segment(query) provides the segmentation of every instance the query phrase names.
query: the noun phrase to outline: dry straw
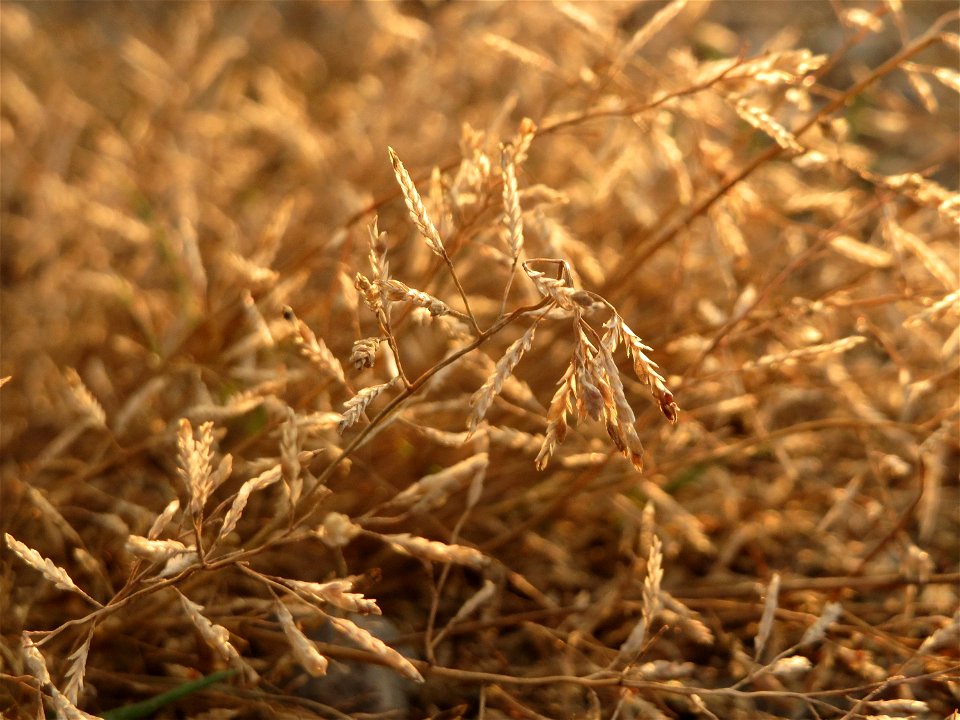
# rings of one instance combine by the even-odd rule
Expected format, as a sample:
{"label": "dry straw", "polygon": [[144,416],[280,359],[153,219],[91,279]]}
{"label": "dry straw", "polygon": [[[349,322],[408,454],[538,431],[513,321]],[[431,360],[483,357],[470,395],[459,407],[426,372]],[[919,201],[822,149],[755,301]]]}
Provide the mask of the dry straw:
{"label": "dry straw", "polygon": [[[110,47],[96,47],[103,18],[81,24],[28,3],[6,3],[0,14],[4,260],[0,517],[13,575],[0,585],[8,640],[26,631],[24,647],[5,648],[12,670],[37,678],[14,690],[26,716],[86,717],[77,705],[113,710],[155,692],[123,678],[156,676],[156,692],[224,664],[242,670],[241,686],[191,694],[190,713],[215,717],[257,714],[455,716],[465,701],[482,716],[731,717],[948,716],[957,631],[955,547],[958,308],[956,141],[957,13],[893,0],[867,8],[802,5],[770,35],[744,3],[520,3],[507,14],[488,4],[187,4],[174,10],[118,5]],[[426,685],[377,708],[360,707],[360,696],[296,674],[365,677],[365,662]],[[316,643],[298,622],[327,621],[333,636]],[[373,636],[373,623],[397,629],[397,643]],[[342,53],[344,38],[363,36],[364,52]],[[424,666],[396,651],[419,642]],[[88,603],[49,600],[63,589]]]}

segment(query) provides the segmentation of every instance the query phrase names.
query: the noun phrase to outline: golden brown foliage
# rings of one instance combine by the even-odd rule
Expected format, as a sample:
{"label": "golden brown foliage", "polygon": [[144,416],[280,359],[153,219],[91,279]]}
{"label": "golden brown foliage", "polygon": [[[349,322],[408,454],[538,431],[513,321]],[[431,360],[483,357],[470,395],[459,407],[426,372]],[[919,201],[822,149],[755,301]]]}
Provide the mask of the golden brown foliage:
{"label": "golden brown foliage", "polygon": [[104,713],[229,666],[235,679],[187,697],[155,717],[203,716],[562,717],[621,718],[944,717],[958,706],[958,317],[958,41],[955,2],[807,2],[770,14],[758,2],[439,2],[367,3],[3,3],[0,7],[0,149],[2,156],[0,529],[3,533],[0,713],[36,718],[41,702],[64,718]]}

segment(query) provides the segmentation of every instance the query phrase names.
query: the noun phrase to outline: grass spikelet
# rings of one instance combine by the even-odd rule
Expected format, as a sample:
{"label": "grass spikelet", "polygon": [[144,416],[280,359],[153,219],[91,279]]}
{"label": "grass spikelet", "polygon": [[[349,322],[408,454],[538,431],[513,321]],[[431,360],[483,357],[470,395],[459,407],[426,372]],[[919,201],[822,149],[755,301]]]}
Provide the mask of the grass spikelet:
{"label": "grass spikelet", "polygon": [[178,452],[179,466],[178,473],[183,480],[190,499],[191,509],[194,514],[198,513],[202,508],[210,491],[208,479],[211,472],[211,463],[213,456],[213,422],[203,423],[199,429],[199,438],[195,438],[193,428],[189,420],[181,419],[179,423],[178,438]]}
{"label": "grass spikelet", "polygon": [[170,578],[178,575],[182,572],[198,563],[199,559],[199,554],[192,546],[185,552],[173,555],[167,560],[162,569],[157,576],[159,578]]}
{"label": "grass spikelet", "polygon": [[945,220],[950,222],[954,225],[960,226],[960,194],[945,198],[938,206],[938,211]]}
{"label": "grass spikelet", "polygon": [[79,412],[84,415],[93,427],[106,428],[106,414],[102,407],[83,382],[76,370],[67,367],[65,374],[73,402]]}
{"label": "grass spikelet", "polygon": [[371,268],[373,280],[376,282],[384,281],[389,279],[389,265],[387,257],[386,233],[379,231],[377,223],[379,218],[374,217],[373,221],[368,227],[369,242],[370,250],[368,258]]}
{"label": "grass spikelet", "polygon": [[674,680],[690,676],[696,667],[691,663],[683,663],[671,662],[660,660],[654,661],[646,662],[629,669],[628,672],[631,677],[641,678],[647,680]]}
{"label": "grass spikelet", "polygon": [[329,662],[317,649],[314,643],[308,639],[296,625],[292,615],[283,603],[277,602],[276,607],[281,626],[289,642],[295,658],[304,668],[308,673],[315,677],[321,677],[327,674]]}
{"label": "grass spikelet", "polygon": [[184,414],[195,421],[205,422],[209,421],[222,423],[245,415],[261,406],[266,402],[267,398],[258,395],[250,396],[242,393],[232,397],[223,405],[208,403],[202,403],[188,407]]}
{"label": "grass spikelet", "polygon": [[370,652],[382,659],[387,665],[397,670],[405,676],[419,683],[423,683],[424,679],[414,665],[402,655],[366,630],[347,619],[328,617],[330,622],[336,630],[343,634],[361,648]]}
{"label": "grass spikelet", "polygon": [[476,549],[457,544],[448,544],[437,541],[432,541],[425,538],[413,536],[408,533],[397,534],[377,535],[380,539],[389,544],[391,548],[398,552],[432,562],[449,563],[466,566],[476,569],[482,568],[489,564],[489,559]]}
{"label": "grass spikelet", "polygon": [[880,33],[883,29],[883,21],[873,13],[862,8],[849,8],[844,10],[841,16],[845,24],[853,28],[866,29],[874,33]]}
{"label": "grass spikelet", "polygon": [[[417,433],[419,433],[434,443],[447,447],[458,448],[462,446],[470,440],[467,431],[457,432],[453,432],[445,431],[423,425],[416,425]],[[486,437],[486,433],[482,434]]]}
{"label": "grass spikelet", "polygon": [[929,635],[921,644],[918,653],[922,654],[934,652],[940,648],[950,646],[955,647],[960,640],[960,609],[953,616],[949,622]]}
{"label": "grass spikelet", "polygon": [[939,103],[930,85],[922,75],[909,69],[909,65],[905,64],[906,73],[908,80],[927,111],[932,114],[937,112],[939,108]]}
{"label": "grass spikelet", "polygon": [[390,501],[390,507],[410,507],[417,513],[437,506],[445,502],[447,496],[467,480],[471,480],[485,471],[489,463],[489,455],[485,452],[481,452],[435,473],[424,476],[403,490]]}
{"label": "grass spikelet", "polygon": [[[628,356],[632,359],[635,373],[640,381],[649,386],[651,393],[657,401],[662,413],[666,419],[672,423],[676,423],[678,418],[678,408],[671,391],[667,388],[663,376],[658,372],[659,366],[650,359],[644,352],[652,350],[630,329],[619,315],[615,313],[611,320],[603,326],[615,332],[614,337],[620,340],[624,345]],[[611,341],[611,351],[616,348]]]}
{"label": "grass spikelet", "polygon": [[432,640],[431,647],[436,647],[448,634],[455,625],[465,620],[472,615],[489,602],[495,596],[497,585],[487,578],[481,588],[472,595],[458,610],[454,616],[441,631]]}
{"label": "grass spikelet", "polygon": [[53,684],[43,656],[32,641],[25,634],[21,635],[25,664],[30,673],[40,682],[42,687],[49,689],[57,717],[69,720],[99,720],[96,716],[89,714],[78,709],[73,701]]}
{"label": "grass spikelet", "polygon": [[952,311],[952,315],[960,315],[960,290],[955,290],[934,302],[924,310],[908,318],[904,322],[904,326],[914,326],[937,319]]}
{"label": "grass spikelet", "polygon": [[340,362],[323,341],[317,337],[307,325],[295,315],[291,308],[285,307],[283,313],[285,319],[292,324],[294,331],[294,341],[304,356],[320,368],[335,378],[342,384],[346,383],[344,372]]}
{"label": "grass spikelet", "polygon": [[25,664],[30,673],[39,680],[41,686],[49,689],[57,718],[64,718],[68,720],[99,720],[98,717],[78,709],[73,701],[66,694],[61,692],[52,682],[43,656],[32,641],[23,633],[22,638],[22,644],[24,651]]}
{"label": "grass spikelet", "polygon": [[489,579],[484,581],[483,586],[472,595],[458,610],[450,622],[450,625],[460,622],[474,614],[480,608],[491,600],[496,591],[496,585]]}
{"label": "grass spikelet", "polygon": [[537,454],[544,440],[544,435],[523,432],[512,428],[496,426],[486,426],[486,435],[490,442],[510,449]]}
{"label": "grass spikelet", "polygon": [[626,640],[620,647],[619,656],[624,658],[634,655],[642,649],[651,625],[659,612],[661,606],[660,589],[663,574],[662,563],[662,546],[658,537],[654,534],[647,561],[646,576],[643,585],[641,618],[634,627]]}
{"label": "grass spikelet", "polygon": [[642,597],[643,601],[643,614],[651,621],[659,611],[662,604],[660,592],[663,570],[662,564],[663,560],[662,544],[658,536],[654,535],[652,541],[647,562],[646,577],[644,581]]}
{"label": "grass spikelet", "polygon": [[393,166],[397,181],[400,186],[403,196],[411,217],[430,248],[435,254],[442,257],[446,257],[446,252],[438,231],[429,217],[412,179],[396,153],[391,147],[387,149]]}
{"label": "grass spikelet", "polygon": [[662,31],[673,19],[677,17],[687,4],[687,0],[674,0],[662,8],[646,23],[637,30],[623,48],[610,72],[611,77],[617,75],[630,59],[655,36]]}
{"label": "grass spikelet", "polygon": [[44,657],[36,645],[24,632],[21,637],[21,641],[26,669],[37,679],[43,688],[51,683],[51,678],[48,671]]}
{"label": "grass spikelet", "polygon": [[376,355],[379,345],[383,339],[379,337],[369,337],[363,338],[354,342],[349,360],[356,370],[360,370],[364,368],[373,368]]}
{"label": "grass spikelet", "polygon": [[780,579],[779,573],[773,573],[766,589],[763,611],[758,626],[757,634],[754,641],[754,660],[759,662],[771,632],[779,599]]}
{"label": "grass spikelet", "polygon": [[53,702],[58,718],[65,718],[65,720],[100,720],[100,717],[83,711],[78,708],[62,693],[54,686],[51,685],[51,690]]}
{"label": "grass spikelet", "polygon": [[515,153],[512,148],[501,146],[501,166],[503,177],[503,196],[504,214],[503,221],[506,231],[507,244],[515,267],[523,247],[523,220],[520,206],[515,161]]}
{"label": "grass spikelet", "polygon": [[839,618],[843,611],[842,604],[835,602],[831,602],[826,604],[816,622],[807,629],[801,639],[798,645],[800,647],[819,642],[825,637],[827,629]]}
{"label": "grass spikelet", "polygon": [[485,417],[495,397],[499,395],[503,388],[504,381],[511,375],[522,357],[532,346],[537,325],[535,322],[525,331],[523,335],[509,346],[502,357],[497,361],[495,371],[473,395],[470,402],[473,408],[468,421],[469,435],[475,433],[480,423]]}
{"label": "grass spikelet", "polygon": [[77,593],[93,605],[101,605],[75,584],[65,569],[56,565],[52,560],[45,558],[37,551],[17,540],[8,533],[4,533],[5,544],[18,557],[28,565],[41,573],[45,579],[54,584],[57,588],[65,591]]}
{"label": "grass spikelet", "polygon": [[287,406],[286,411],[286,416],[281,427],[280,452],[280,462],[283,480],[291,507],[295,507],[301,495],[303,482],[302,474],[303,470],[301,458],[302,448],[302,440],[295,410]]}
{"label": "grass spikelet", "polygon": [[418,290],[411,288],[400,281],[391,279],[380,283],[380,288],[385,298],[394,302],[407,302],[415,306],[427,309],[433,317],[448,315],[453,315],[461,319],[468,319],[465,315],[454,310],[438,298]]}
{"label": "grass spikelet", "polygon": [[113,426],[115,433],[119,436],[124,435],[138,417],[144,413],[146,408],[152,400],[162,392],[168,381],[165,377],[156,377],[144,383],[136,392],[131,394],[116,413],[113,419]]}
{"label": "grass spikelet", "polygon": [[[791,49],[764,53],[734,65],[726,76],[731,79],[738,78],[760,78],[775,73],[784,74],[790,78],[790,82],[796,84],[802,82],[806,76],[822,67],[827,61],[827,55],[821,54],[813,54],[809,49]],[[708,72],[715,72],[715,63],[708,63],[704,69]]]}
{"label": "grass spikelet", "polygon": [[[674,121],[672,115],[667,112],[660,112],[651,125],[653,137],[659,149],[663,153],[665,162],[670,168],[675,178],[678,202],[689,203],[693,196],[693,188],[691,179],[684,161],[683,153],[678,145],[676,140],[669,130]],[[740,233],[728,212],[724,213],[729,220],[728,226],[735,232]],[[743,246],[742,235],[739,239],[739,244]]]}
{"label": "grass spikelet", "polygon": [[287,232],[292,218],[293,211],[296,201],[296,197],[290,196],[283,199],[274,209],[257,241],[257,246],[253,258],[256,263],[267,266],[273,263],[279,249],[281,241]]}
{"label": "grass spikelet", "polygon": [[735,101],[735,107],[739,116],[753,127],[765,133],[775,141],[781,148],[800,154],[805,152],[805,148],[799,143],[796,137],[765,111],[752,105],[746,99],[741,98]]}
{"label": "grass spikelet", "polygon": [[[524,207],[535,213],[551,209],[551,206],[564,206],[570,203],[569,196],[543,184],[537,183],[528,186],[519,191],[518,195],[522,208]],[[551,248],[551,253],[556,253]]]}
{"label": "grass spikelet", "polygon": [[930,712],[930,707],[926,702],[907,698],[899,698],[888,700],[870,700],[865,703],[870,709],[875,711],[884,715],[892,715],[894,717],[905,717],[905,714],[924,714]]}
{"label": "grass spikelet", "polygon": [[216,542],[220,542],[235,529],[251,494],[270,486],[280,480],[283,474],[282,465],[278,463],[276,466],[244,482],[240,489],[236,494],[230,508],[226,514],[217,538]]}
{"label": "grass spikelet", "polygon": [[80,547],[84,544],[82,539],[73,527],[63,516],[48,498],[44,491],[32,486],[24,484],[23,486],[31,502],[42,516],[56,527],[63,535],[64,539],[76,547]]}
{"label": "grass spikelet", "polygon": [[180,509],[180,502],[177,498],[173,498],[153,522],[147,535],[148,539],[153,540],[157,539]]}
{"label": "grass spikelet", "polygon": [[558,11],[589,35],[593,36],[596,40],[605,43],[609,41],[609,31],[601,25],[601,22],[592,14],[577,4],[566,0],[554,0],[553,5]]}
{"label": "grass spikelet", "polygon": [[394,384],[394,380],[389,382],[361,389],[356,395],[344,404],[345,410],[337,429],[339,434],[343,434],[346,430],[355,424],[363,415],[368,407],[377,397]]}
{"label": "grass spikelet", "polygon": [[830,240],[830,247],[847,258],[873,268],[886,268],[891,266],[892,260],[890,253],[882,249],[858,241],[847,235],[840,234]]}
{"label": "grass spikelet", "polygon": [[225,264],[246,284],[256,289],[271,286],[277,282],[279,275],[276,271],[258,264],[238,253],[228,253],[225,258]]}
{"label": "grass spikelet", "polygon": [[71,704],[76,705],[83,690],[86,666],[93,635],[93,629],[87,632],[84,640],[76,650],[68,656],[69,664],[64,674],[64,683],[63,694]]}
{"label": "grass spikelet", "polygon": [[488,33],[483,36],[483,41],[488,47],[538,71],[562,80],[566,82],[570,80],[567,74],[552,60],[544,55],[501,35],[494,33]]}
{"label": "grass spikelet", "polygon": [[770,665],[768,672],[774,676],[783,677],[795,676],[809,671],[813,666],[809,658],[801,655],[780,658]]}
{"label": "grass spikelet", "polygon": [[265,319],[257,306],[255,301],[249,290],[245,290],[243,294],[242,300],[244,311],[257,339],[259,346],[269,348],[275,346],[275,340]]}
{"label": "grass spikelet", "polygon": [[[571,275],[567,263],[561,260],[537,258],[522,262],[522,266],[525,272],[542,296],[551,300],[559,307],[568,311],[578,312],[593,306],[595,302],[594,297],[590,294],[581,290],[577,290],[571,286]],[[551,264],[559,268],[560,278],[549,278],[544,272],[533,269],[533,263],[542,263]]]}
{"label": "grass spikelet", "polygon": [[955,92],[960,93],[960,73],[948,67],[937,67],[932,70],[933,75],[943,84]]}
{"label": "grass spikelet", "polygon": [[606,342],[601,342],[599,349],[599,360],[608,383],[615,413],[610,413],[610,420],[616,424],[620,436],[623,440],[622,453],[634,466],[637,470],[643,472],[643,447],[634,425],[635,421],[635,416],[632,409],[627,401],[622,381],[611,351]]}
{"label": "grass spikelet", "polygon": [[930,246],[915,235],[901,227],[892,217],[888,217],[884,225],[884,231],[886,235],[896,247],[907,250],[916,256],[927,271],[943,285],[946,290],[951,291],[956,289],[958,285],[958,275]]}
{"label": "grass spikelet", "polygon": [[572,412],[572,396],[573,398],[575,368],[572,362],[568,367],[551,402],[547,416],[547,426],[543,441],[536,459],[536,466],[538,470],[544,470],[558,445],[563,443],[568,429],[567,414]]}
{"label": "grass spikelet", "polygon": [[189,496],[191,513],[196,517],[200,516],[209,497],[229,476],[232,470],[232,456],[225,455],[215,470],[212,467],[214,438],[213,433],[213,422],[203,422],[195,435],[191,422],[184,418],[179,421],[178,440],[178,456],[179,464],[178,473],[183,480]]}
{"label": "grass spikelet", "polygon": [[714,230],[720,241],[736,259],[744,259],[749,257],[749,251],[742,233],[733,216],[732,212],[727,203],[719,203],[710,210],[709,215],[713,223]]}
{"label": "grass spikelet", "polygon": [[342,417],[340,413],[329,411],[305,414],[297,414],[296,420],[299,430],[309,437],[314,436],[336,427]]}
{"label": "grass spikelet", "polygon": [[193,602],[181,593],[176,591],[182,606],[187,616],[206,644],[231,666],[249,677],[256,677],[256,673],[246,664],[229,640],[229,631],[222,626],[214,623],[202,614],[204,607]]}
{"label": "grass spikelet", "polygon": [[349,592],[353,589],[354,581],[349,578],[343,578],[321,583],[286,579],[280,581],[306,598],[325,603],[349,612],[364,614],[381,615],[381,610],[374,599],[365,598],[361,593]]}
{"label": "grass spikelet", "polygon": [[[512,161],[515,166],[519,166],[523,164],[527,157],[531,145],[536,136],[538,128],[537,124],[530,117],[524,117],[519,124],[518,133],[513,142],[512,157]],[[548,194],[555,191],[547,189]]]}
{"label": "grass spikelet", "polygon": [[774,367],[782,365],[793,365],[802,360],[809,360],[819,358],[824,356],[840,354],[852,349],[866,342],[867,338],[863,336],[850,336],[833,342],[808,346],[787,352],[774,355],[764,355],[754,361],[744,364],[743,369]]}
{"label": "grass spikelet", "polygon": [[173,558],[193,551],[195,549],[175,540],[157,540],[135,535],[129,535],[125,543],[125,550],[136,556],[154,562],[165,562]]}

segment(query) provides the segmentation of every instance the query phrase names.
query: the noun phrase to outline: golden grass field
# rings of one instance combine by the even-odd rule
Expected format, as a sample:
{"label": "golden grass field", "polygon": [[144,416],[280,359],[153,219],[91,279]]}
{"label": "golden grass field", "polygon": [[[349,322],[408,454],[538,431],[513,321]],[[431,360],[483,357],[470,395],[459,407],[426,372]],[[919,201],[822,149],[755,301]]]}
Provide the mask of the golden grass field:
{"label": "golden grass field", "polygon": [[2,197],[0,423],[0,713],[6,718],[582,718],[595,720],[957,718],[960,705],[960,374],[959,17],[956,2],[565,2],[418,2],[7,2],[0,3],[0,193]]}

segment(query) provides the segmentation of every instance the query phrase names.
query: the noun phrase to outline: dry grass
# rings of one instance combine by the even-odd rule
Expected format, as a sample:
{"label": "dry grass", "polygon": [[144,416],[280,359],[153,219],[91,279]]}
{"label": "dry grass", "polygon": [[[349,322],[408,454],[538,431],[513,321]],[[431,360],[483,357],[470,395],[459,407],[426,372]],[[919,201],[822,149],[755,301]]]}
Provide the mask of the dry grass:
{"label": "dry grass", "polygon": [[8,3],[0,5],[0,146],[2,150],[2,442],[0,709],[6,717],[102,715],[228,667],[234,676],[156,710],[154,717],[800,718],[947,717],[960,705],[958,331],[958,17],[951,2],[802,3],[791,7],[742,3],[423,3]]}

